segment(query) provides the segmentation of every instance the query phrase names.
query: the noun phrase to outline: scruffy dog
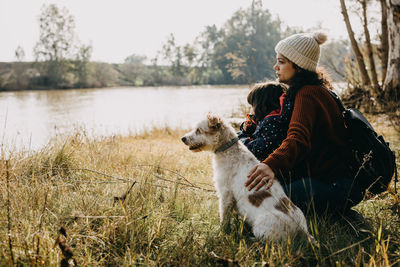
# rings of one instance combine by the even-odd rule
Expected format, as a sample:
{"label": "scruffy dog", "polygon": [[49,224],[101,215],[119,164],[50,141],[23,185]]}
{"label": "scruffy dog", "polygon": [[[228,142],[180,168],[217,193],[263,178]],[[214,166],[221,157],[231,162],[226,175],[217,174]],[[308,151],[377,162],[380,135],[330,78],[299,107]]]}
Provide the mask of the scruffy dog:
{"label": "scruffy dog", "polygon": [[189,148],[192,152],[206,151],[210,151],[214,153],[213,161],[214,177],[215,186],[219,200],[219,206],[220,220],[224,228],[230,220],[232,208],[236,208],[240,215],[251,225],[253,233],[256,238],[265,238],[269,240],[286,239],[289,234],[293,234],[298,231],[303,232],[309,237],[305,217],[301,210],[291,202],[284,192],[282,187],[276,179],[271,188],[267,190],[263,188],[256,192],[254,190],[250,191],[244,186],[248,174],[253,167],[259,162],[255,157],[238,139],[235,130],[218,116],[208,114],[206,120],[200,122],[195,129],[184,136],[182,140]]}

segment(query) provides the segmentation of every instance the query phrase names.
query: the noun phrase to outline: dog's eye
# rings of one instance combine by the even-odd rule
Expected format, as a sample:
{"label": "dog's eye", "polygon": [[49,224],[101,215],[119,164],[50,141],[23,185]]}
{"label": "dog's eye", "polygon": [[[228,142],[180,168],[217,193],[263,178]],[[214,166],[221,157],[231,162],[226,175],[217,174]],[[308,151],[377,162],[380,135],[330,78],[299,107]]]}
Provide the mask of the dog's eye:
{"label": "dog's eye", "polygon": [[197,130],[196,128],[196,134],[200,134],[201,132],[202,131],[198,128]]}

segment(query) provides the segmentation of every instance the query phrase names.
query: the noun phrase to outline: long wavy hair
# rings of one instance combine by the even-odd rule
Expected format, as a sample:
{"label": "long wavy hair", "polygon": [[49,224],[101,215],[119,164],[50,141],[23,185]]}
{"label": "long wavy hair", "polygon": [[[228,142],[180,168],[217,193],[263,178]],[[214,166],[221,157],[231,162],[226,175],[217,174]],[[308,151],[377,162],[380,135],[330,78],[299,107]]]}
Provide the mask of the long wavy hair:
{"label": "long wavy hair", "polygon": [[265,116],[274,110],[278,109],[280,107],[280,103],[279,98],[284,92],[287,88],[284,84],[277,82],[268,82],[264,83],[255,84],[252,89],[249,93],[247,97],[247,101],[253,108],[255,115],[257,121],[263,120]]}
{"label": "long wavy hair", "polygon": [[312,85],[323,86],[331,91],[333,88],[331,79],[328,74],[326,70],[322,67],[318,67],[316,71],[312,71],[306,70],[298,66],[292,62],[294,68],[295,68],[296,72],[290,81],[288,92],[288,97],[294,100],[297,93],[301,88],[307,85]]}

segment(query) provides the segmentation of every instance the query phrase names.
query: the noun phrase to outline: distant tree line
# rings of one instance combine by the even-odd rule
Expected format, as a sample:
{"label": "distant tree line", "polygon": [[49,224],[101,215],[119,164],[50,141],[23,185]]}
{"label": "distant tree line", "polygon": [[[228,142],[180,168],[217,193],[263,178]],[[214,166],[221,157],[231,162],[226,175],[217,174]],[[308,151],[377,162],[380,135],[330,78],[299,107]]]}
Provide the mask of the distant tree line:
{"label": "distant tree line", "polygon": [[[208,26],[197,36],[193,42],[183,45],[178,45],[173,34],[169,36],[154,58],[149,60],[144,56],[136,54],[129,55],[122,64],[113,64],[91,61],[92,46],[81,44],[75,33],[74,17],[64,8],[60,8],[53,4],[43,6],[39,19],[40,37],[34,49],[35,62],[24,62],[24,50],[19,46],[15,52],[16,61],[11,63],[0,63],[0,90],[42,89],[51,88],[74,88],[120,86],[194,85],[207,84],[250,84],[256,82],[275,78],[272,67],[275,61],[274,47],[279,40],[289,35],[304,30],[285,27],[278,17],[273,17],[269,11],[263,8],[261,0],[254,0],[248,8],[237,10],[222,27]],[[323,48],[321,64],[326,67],[336,80],[345,80],[352,84],[359,79],[359,72],[354,70],[354,54],[348,41],[344,40],[330,40]]]}

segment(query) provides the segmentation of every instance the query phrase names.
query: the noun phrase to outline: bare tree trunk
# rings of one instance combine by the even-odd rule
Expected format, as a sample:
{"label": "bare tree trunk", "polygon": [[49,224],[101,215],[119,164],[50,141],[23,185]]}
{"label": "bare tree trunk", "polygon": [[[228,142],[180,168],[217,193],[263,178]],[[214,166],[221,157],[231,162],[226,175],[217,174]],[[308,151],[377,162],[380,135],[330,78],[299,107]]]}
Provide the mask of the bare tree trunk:
{"label": "bare tree trunk", "polygon": [[386,79],[385,78],[383,89],[385,93],[385,99],[393,101],[398,101],[400,94],[400,0],[386,0],[388,15],[387,19],[388,25],[388,36],[389,46],[388,63]]}
{"label": "bare tree trunk", "polygon": [[370,71],[370,72],[372,79],[373,92],[376,97],[379,93],[379,86],[374,57],[373,51],[371,43],[370,33],[368,28],[367,7],[367,2],[366,0],[362,0],[361,3],[362,7],[363,25],[366,42],[366,48],[369,61]]}
{"label": "bare tree trunk", "polygon": [[367,86],[370,85],[370,81],[363,57],[356,40],[355,41],[354,33],[351,26],[345,3],[345,0],[340,0],[342,13],[343,15],[347,30],[353,51],[355,55],[356,59],[361,75],[362,80],[362,84]]}
{"label": "bare tree trunk", "polygon": [[382,83],[385,81],[387,69],[388,59],[389,44],[388,43],[388,34],[387,13],[387,9],[386,0],[380,0],[381,6],[381,39],[380,56],[382,72],[382,76],[381,79]]}

